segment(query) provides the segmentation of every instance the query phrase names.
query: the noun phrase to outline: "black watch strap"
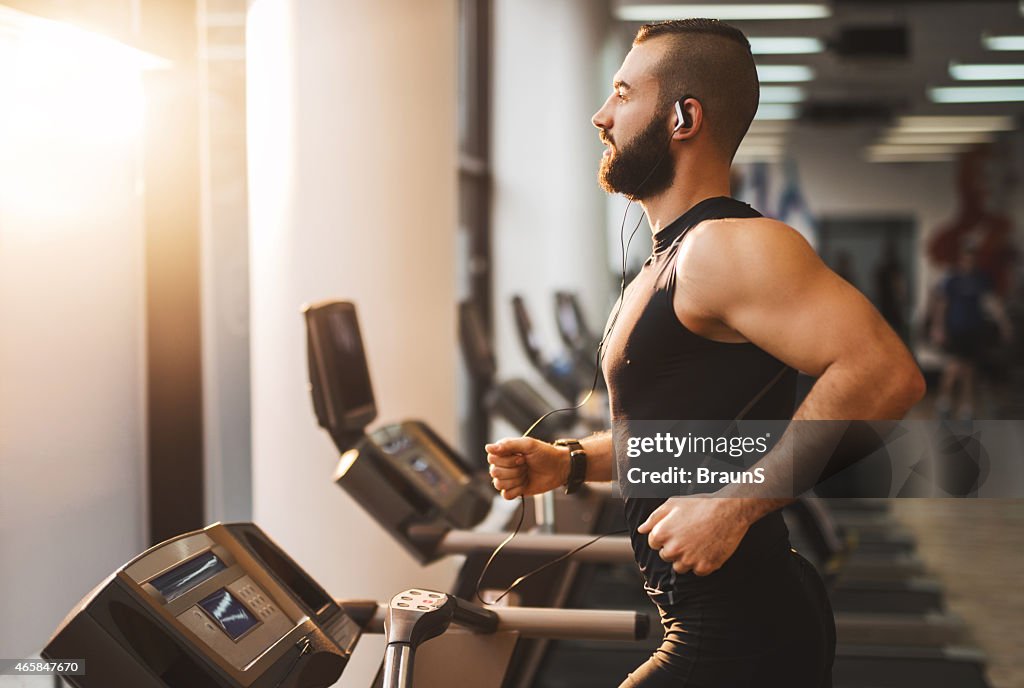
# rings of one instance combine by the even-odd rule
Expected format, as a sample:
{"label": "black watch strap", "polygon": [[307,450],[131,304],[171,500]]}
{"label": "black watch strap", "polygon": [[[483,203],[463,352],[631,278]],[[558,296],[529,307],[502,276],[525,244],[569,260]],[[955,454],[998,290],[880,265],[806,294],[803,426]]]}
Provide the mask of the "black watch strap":
{"label": "black watch strap", "polygon": [[585,480],[587,465],[587,455],[580,442],[575,439],[559,439],[554,442],[554,446],[568,447],[570,452],[569,474],[568,479],[565,485],[565,494],[572,494],[579,490]]}

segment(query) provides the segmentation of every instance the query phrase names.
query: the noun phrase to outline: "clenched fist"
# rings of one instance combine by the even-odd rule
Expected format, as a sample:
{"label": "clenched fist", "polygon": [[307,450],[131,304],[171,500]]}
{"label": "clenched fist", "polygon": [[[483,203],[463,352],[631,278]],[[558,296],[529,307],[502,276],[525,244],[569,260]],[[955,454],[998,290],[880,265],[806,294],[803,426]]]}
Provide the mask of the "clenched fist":
{"label": "clenched fist", "polygon": [[645,522],[638,527],[638,533],[648,534],[648,544],[664,561],[672,563],[673,569],[680,574],[690,571],[699,576],[705,576],[719,569],[736,550],[752,522],[744,499],[693,497],[671,497],[655,510]]}
{"label": "clenched fist", "polygon": [[522,496],[529,496],[544,493],[565,484],[568,480],[569,466],[569,450],[532,438],[507,438],[485,446],[493,485],[507,501]]}

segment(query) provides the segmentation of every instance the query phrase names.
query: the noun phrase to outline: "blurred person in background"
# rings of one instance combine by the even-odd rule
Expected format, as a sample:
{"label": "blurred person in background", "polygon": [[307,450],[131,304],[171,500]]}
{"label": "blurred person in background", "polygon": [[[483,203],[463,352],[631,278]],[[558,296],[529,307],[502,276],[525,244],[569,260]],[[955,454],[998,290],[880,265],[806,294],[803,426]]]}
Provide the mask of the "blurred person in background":
{"label": "blurred person in background", "polygon": [[988,276],[979,269],[977,262],[977,244],[971,241],[964,241],[959,257],[950,273],[938,283],[933,296],[933,311],[931,315],[932,338],[948,355],[942,374],[936,411],[940,418],[973,419],[975,412],[977,367],[987,348],[993,343],[990,336],[992,320],[1004,341],[1012,339],[1012,326]]}

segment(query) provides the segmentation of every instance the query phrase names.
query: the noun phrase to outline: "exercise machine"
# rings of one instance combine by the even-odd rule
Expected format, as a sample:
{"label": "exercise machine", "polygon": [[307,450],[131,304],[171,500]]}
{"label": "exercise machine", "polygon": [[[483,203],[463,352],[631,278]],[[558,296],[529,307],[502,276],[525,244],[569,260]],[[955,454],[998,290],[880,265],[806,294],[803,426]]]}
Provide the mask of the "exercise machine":
{"label": "exercise machine", "polygon": [[[389,688],[431,688],[458,684],[500,688],[517,638],[524,636],[622,640],[646,636],[650,620],[632,612],[496,608],[477,605],[440,592],[410,587],[384,604],[364,600],[336,601],[256,525],[249,523],[218,524],[171,539],[147,550],[114,572],[72,609],[40,654],[47,660],[82,659],[84,672],[63,679],[77,688],[328,688],[340,679],[363,633],[384,632],[388,643],[376,684]],[[447,633],[456,625],[471,632]]]}

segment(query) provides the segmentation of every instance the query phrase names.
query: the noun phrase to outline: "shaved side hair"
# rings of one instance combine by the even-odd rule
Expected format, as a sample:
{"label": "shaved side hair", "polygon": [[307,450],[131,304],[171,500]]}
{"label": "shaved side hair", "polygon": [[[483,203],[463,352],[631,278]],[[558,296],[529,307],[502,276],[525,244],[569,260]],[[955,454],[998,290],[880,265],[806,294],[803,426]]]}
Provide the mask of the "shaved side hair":
{"label": "shaved side hair", "polygon": [[670,108],[675,101],[685,96],[693,97],[702,104],[705,125],[721,151],[731,160],[750,126],[759,103],[759,81],[749,43],[743,33],[734,27],[714,19],[695,18],[644,24],[637,32],[633,45],[655,40],[667,43],[666,54],[655,69],[659,88],[659,107]]}

